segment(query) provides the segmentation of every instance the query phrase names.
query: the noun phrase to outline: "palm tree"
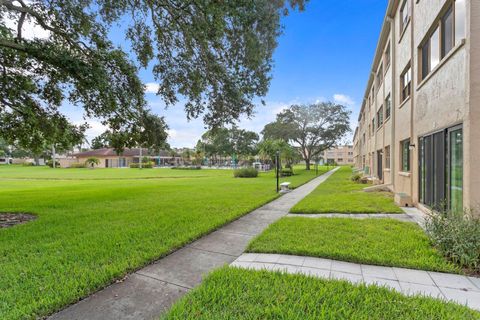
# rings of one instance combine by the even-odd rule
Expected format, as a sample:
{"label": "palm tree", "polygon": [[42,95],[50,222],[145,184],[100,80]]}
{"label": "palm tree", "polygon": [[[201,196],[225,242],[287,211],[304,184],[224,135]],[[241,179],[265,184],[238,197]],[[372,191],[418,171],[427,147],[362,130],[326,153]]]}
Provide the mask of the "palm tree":
{"label": "palm tree", "polygon": [[85,162],[85,164],[89,167],[93,168],[96,166],[94,165],[98,165],[100,164],[100,160],[98,158],[94,157],[92,157],[88,158]]}

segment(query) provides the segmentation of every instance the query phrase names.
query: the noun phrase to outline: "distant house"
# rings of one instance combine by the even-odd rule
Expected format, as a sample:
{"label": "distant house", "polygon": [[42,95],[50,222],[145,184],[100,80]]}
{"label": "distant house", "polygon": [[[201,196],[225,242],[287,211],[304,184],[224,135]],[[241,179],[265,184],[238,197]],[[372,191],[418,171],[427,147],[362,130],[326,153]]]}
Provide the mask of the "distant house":
{"label": "distant house", "polygon": [[326,164],[349,165],[354,165],[354,154],[353,145],[344,145],[342,146],[336,146],[331,148],[324,151],[323,156],[323,162]]}
{"label": "distant house", "polygon": [[[139,163],[141,158],[147,157],[158,166],[173,166],[180,165],[182,161],[181,157],[166,150],[162,150],[157,153],[152,152],[147,149],[142,149],[141,156],[140,155],[140,148],[126,148],[119,156],[113,148],[104,148],[100,149],[92,150],[76,153],[72,155],[76,163],[84,163],[89,158],[95,157],[101,161],[97,167],[104,168],[116,168],[129,167],[130,163]],[[61,164],[62,167],[68,167],[72,163],[67,163],[64,165]]]}
{"label": "distant house", "polygon": [[0,165],[7,164],[12,164],[13,160],[12,162],[12,158],[8,157],[6,157],[0,156]]}

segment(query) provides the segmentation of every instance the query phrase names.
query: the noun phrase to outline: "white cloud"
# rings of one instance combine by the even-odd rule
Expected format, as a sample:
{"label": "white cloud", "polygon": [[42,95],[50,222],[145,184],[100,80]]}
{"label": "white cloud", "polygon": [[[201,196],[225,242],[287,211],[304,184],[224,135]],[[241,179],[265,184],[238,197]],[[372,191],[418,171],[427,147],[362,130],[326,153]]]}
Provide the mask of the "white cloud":
{"label": "white cloud", "polygon": [[[24,22],[22,28],[22,37],[26,39],[35,39],[33,38],[45,39],[50,36],[50,31],[46,30],[37,24],[33,22],[33,20],[27,18]],[[18,24],[19,14],[15,17],[10,17],[6,16],[4,20],[6,27],[12,29],[16,34]],[[25,2],[29,5],[29,0]]]}
{"label": "white cloud", "polygon": [[347,95],[343,94],[334,94],[333,98],[335,103],[342,104],[348,106],[352,106],[356,103],[355,102],[352,98]]}
{"label": "white cloud", "polygon": [[151,93],[155,94],[157,93],[159,89],[159,85],[158,84],[153,82],[150,82],[145,84],[145,93]]}

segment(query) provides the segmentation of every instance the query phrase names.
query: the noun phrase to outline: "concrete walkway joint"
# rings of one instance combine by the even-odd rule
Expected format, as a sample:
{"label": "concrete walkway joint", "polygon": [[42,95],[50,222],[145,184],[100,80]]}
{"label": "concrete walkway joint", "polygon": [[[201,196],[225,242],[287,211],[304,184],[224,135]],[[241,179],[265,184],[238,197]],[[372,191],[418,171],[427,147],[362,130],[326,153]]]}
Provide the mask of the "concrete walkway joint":
{"label": "concrete walkway joint", "polygon": [[329,279],[345,280],[355,284],[362,283],[386,287],[407,295],[422,295],[444,300],[456,302],[480,311],[480,279],[461,275],[426,271],[402,268],[368,265],[311,257],[278,254],[246,253],[237,258],[230,266],[258,270],[281,271],[292,274],[302,274],[320,278]]}

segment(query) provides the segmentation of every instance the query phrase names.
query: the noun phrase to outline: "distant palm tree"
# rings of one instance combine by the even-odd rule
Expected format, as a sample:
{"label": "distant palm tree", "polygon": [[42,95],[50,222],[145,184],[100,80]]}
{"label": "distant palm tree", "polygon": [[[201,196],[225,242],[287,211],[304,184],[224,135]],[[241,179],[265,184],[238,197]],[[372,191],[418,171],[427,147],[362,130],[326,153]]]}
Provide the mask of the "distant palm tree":
{"label": "distant palm tree", "polygon": [[88,158],[85,162],[85,164],[89,167],[93,168],[96,166],[94,165],[98,165],[100,164],[100,160],[98,158],[94,157],[92,157]]}

